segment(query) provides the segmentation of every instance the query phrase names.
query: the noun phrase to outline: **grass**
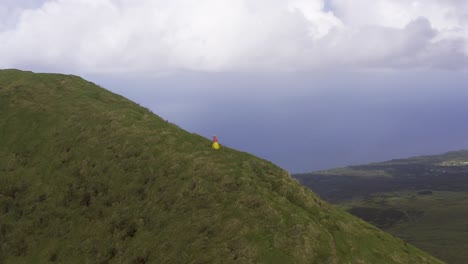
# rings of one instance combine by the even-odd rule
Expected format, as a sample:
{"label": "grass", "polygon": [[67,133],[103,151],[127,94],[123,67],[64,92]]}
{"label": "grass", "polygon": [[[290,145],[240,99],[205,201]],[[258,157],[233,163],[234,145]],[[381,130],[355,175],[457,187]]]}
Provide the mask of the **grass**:
{"label": "grass", "polygon": [[437,259],[319,199],[314,193],[302,186],[287,173],[268,161],[224,147],[217,151],[212,150],[210,141],[200,136],[180,129],[127,99],[109,92],[79,77],[53,74],[38,74],[13,70],[3,70],[0,76],[0,263],[267,263],[440,263]]}

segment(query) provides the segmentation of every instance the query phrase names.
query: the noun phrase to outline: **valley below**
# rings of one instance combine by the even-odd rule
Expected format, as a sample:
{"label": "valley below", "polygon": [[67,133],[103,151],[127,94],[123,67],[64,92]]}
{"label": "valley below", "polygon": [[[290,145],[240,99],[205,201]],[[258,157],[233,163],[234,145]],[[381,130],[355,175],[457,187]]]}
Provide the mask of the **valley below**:
{"label": "valley below", "polygon": [[420,248],[449,263],[465,263],[468,258],[468,212],[468,192],[418,191],[420,192],[391,192],[374,194],[362,199],[354,199],[337,204],[339,207],[384,230]]}
{"label": "valley below", "polygon": [[467,163],[468,151],[456,151],[434,156],[428,156],[355,166],[305,174],[295,175],[297,179],[317,193],[323,198],[340,208],[402,239],[406,242],[414,245],[449,263],[460,264],[468,262],[468,168]]}

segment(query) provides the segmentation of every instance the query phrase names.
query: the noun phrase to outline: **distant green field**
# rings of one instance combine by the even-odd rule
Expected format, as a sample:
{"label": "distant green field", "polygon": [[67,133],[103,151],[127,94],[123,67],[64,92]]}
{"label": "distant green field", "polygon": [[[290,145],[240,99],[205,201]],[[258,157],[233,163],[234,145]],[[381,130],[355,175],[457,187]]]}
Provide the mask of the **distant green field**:
{"label": "distant green field", "polygon": [[439,155],[415,157],[406,159],[398,159],[385,162],[366,164],[309,173],[294,175],[298,180],[318,194],[324,199],[337,205],[347,210],[351,213],[450,263],[463,264],[468,263],[468,150],[458,150]]}
{"label": "distant green field", "polygon": [[455,263],[459,264],[468,263],[468,193],[464,192],[444,192],[436,191],[431,194],[418,194],[418,192],[391,192],[374,194],[367,198],[363,199],[357,199],[346,202],[340,203],[338,207],[360,214],[360,217],[374,224],[416,246],[450,263]]}
{"label": "distant green field", "polygon": [[401,159],[378,163],[373,163],[365,165],[359,165],[301,174],[294,175],[294,177],[317,193],[326,200],[335,203],[358,197],[364,197],[375,193],[401,191],[421,190],[426,189],[441,191],[458,192],[468,192],[468,151],[462,150],[450,152],[440,155],[416,157],[407,159]]}

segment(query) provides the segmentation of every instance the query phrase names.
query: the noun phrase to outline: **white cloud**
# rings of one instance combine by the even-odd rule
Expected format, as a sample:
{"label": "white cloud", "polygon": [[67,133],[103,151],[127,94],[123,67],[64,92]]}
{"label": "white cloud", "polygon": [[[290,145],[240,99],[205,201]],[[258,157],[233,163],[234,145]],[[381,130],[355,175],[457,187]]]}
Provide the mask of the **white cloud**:
{"label": "white cloud", "polygon": [[412,21],[420,17],[424,17],[428,19],[433,27],[438,30],[448,30],[461,27],[466,26],[468,11],[468,3],[464,0],[372,0],[331,0],[331,4],[337,14],[346,24],[351,26],[370,25],[378,25],[382,26],[402,28]]}
{"label": "white cloud", "polygon": [[2,0],[0,6],[0,32],[7,29],[12,26],[13,26],[15,22],[21,14],[24,9],[39,8],[46,0]]}
{"label": "white cloud", "polygon": [[420,67],[465,68],[468,64],[467,60],[468,48],[468,7],[465,0],[429,0],[421,1],[399,0],[331,0],[331,11],[324,11],[324,0],[138,0],[49,0],[38,6],[28,6],[7,20],[2,14],[12,9],[12,4],[0,6],[0,67],[18,67],[32,65],[71,71],[100,72],[151,72],[176,70],[223,71],[276,70],[308,70],[339,67],[366,68],[405,68]]}

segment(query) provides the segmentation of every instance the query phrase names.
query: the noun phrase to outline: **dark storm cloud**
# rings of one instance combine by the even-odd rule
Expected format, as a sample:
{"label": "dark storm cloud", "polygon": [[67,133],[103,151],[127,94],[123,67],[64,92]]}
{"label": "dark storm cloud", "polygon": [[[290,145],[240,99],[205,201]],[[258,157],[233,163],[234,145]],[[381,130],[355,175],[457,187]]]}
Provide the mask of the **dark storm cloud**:
{"label": "dark storm cloud", "polygon": [[[275,76],[258,74],[198,74],[188,73],[184,75],[170,76],[138,82],[121,80],[103,82],[108,87],[114,87],[116,91],[152,109],[158,114],[190,131],[209,137],[216,133],[223,144],[258,155],[272,161],[293,172],[301,172],[418,155],[434,154],[450,150],[468,148],[468,124],[467,120],[468,106],[465,102],[468,92],[465,88],[468,83],[468,78],[461,72],[413,72],[403,73],[355,73],[319,74],[301,73],[279,74]],[[267,86],[270,93],[265,93]]]}

